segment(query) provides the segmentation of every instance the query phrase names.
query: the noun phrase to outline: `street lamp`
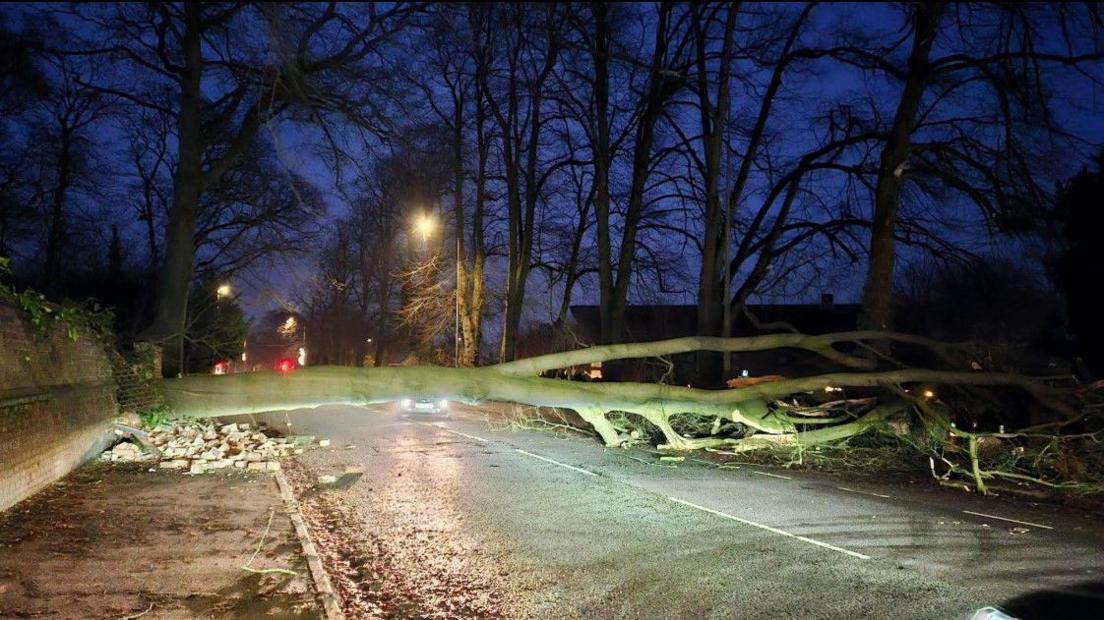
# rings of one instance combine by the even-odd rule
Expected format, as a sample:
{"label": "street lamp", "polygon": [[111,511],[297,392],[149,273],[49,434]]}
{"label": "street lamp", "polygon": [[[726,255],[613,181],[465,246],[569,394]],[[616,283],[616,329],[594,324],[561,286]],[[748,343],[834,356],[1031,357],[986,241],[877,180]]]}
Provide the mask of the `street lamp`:
{"label": "street lamp", "polygon": [[225,297],[229,297],[232,293],[232,289],[229,283],[223,283],[218,286],[216,290],[216,295],[219,300]]}
{"label": "street lamp", "polygon": [[284,323],[279,329],[280,332],[285,335],[290,335],[296,330],[297,326],[297,322],[295,316],[288,316]]}
{"label": "street lamp", "polygon": [[423,243],[427,242],[428,238],[434,231],[436,227],[436,222],[432,217],[423,213],[418,215],[415,221],[414,228],[415,232],[421,235]]}

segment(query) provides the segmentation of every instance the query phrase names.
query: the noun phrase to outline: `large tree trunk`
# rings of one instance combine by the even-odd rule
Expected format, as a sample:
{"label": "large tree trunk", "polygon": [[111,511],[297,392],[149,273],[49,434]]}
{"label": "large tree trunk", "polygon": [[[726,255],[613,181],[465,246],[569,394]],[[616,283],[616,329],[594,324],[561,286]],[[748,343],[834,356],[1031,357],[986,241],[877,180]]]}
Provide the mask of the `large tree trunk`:
{"label": "large tree trunk", "polygon": [[468,294],[466,302],[461,308],[461,318],[463,334],[463,346],[461,356],[461,366],[476,366],[479,362],[479,352],[482,341],[482,321],[486,295],[484,272],[487,254],[484,237],[484,219],[486,200],[487,168],[490,144],[486,128],[486,74],[489,69],[489,59],[486,37],[486,12],[470,6],[469,23],[473,36],[473,55],[475,62],[475,78],[473,82],[476,152],[475,192],[471,226],[471,265],[465,281]]}
{"label": "large tree trunk", "polygon": [[[708,26],[701,17],[696,25],[698,89],[704,156],[704,179],[705,205],[701,264],[699,274],[697,304],[697,334],[705,336],[722,336],[726,286],[721,282],[727,273],[724,227],[730,225],[721,209],[720,183],[722,172],[722,151],[724,147],[730,95],[729,90],[730,65],[737,10],[733,4],[727,10],[716,88],[716,104],[710,102],[707,58],[708,54]],[[723,381],[721,356],[715,352],[698,352],[696,384],[716,387]]]}
{"label": "large tree trunk", "polygon": [[[611,345],[541,356],[483,368],[406,367],[365,369],[315,366],[286,374],[261,373],[218,376],[198,375],[162,382],[166,400],[177,415],[207,417],[340,404],[360,405],[388,402],[415,396],[434,397],[475,404],[485,400],[574,409],[609,446],[619,445],[629,438],[607,415],[613,412],[636,413],[661,430],[668,448],[689,449],[713,446],[734,446],[741,450],[769,444],[828,441],[846,438],[913,406],[914,401],[901,392],[900,385],[1013,385],[1068,419],[1079,414],[1062,396],[1041,381],[1013,374],[904,368],[884,371],[871,370],[871,360],[841,352],[836,345],[881,339],[937,347],[943,346],[917,337],[885,332],[857,332],[825,335],[779,334],[746,338],[690,337],[658,342]],[[762,351],[777,348],[796,348],[816,353],[835,363],[860,372],[841,372],[758,383],[733,389],[709,390],[658,384],[632,383],[587,383],[538,377],[542,371],[608,360],[649,357],[705,350],[720,352]],[[840,388],[884,388],[892,396],[856,418],[848,414],[825,419],[822,409],[811,415],[785,403],[796,395]],[[672,417],[684,414],[734,422],[750,430],[746,437],[685,437],[672,426]]]}
{"label": "large tree trunk", "polygon": [[477,114],[477,130],[480,134],[477,139],[478,159],[478,169],[476,183],[476,194],[472,223],[472,238],[473,254],[470,273],[470,297],[461,317],[464,325],[464,348],[461,364],[467,366],[474,366],[478,364],[480,347],[482,340],[482,320],[486,293],[484,272],[486,259],[486,249],[483,230],[486,199],[486,168],[488,156],[488,147],[483,133],[483,115],[481,109]]}
{"label": "large tree trunk", "polygon": [[941,4],[919,3],[914,8],[914,22],[913,45],[909,57],[907,74],[888,139],[882,152],[874,197],[874,210],[870,246],[869,268],[865,285],[860,326],[864,328],[889,330],[893,327],[892,284],[895,260],[895,234],[900,192],[902,186],[918,109],[928,80],[928,57],[935,37]]}
{"label": "large tree trunk", "polygon": [[[666,66],[668,59],[668,23],[672,5],[663,2],[659,6],[647,87],[639,108],[639,115],[634,132],[631,179],[615,268],[611,254],[612,244],[609,229],[609,218],[598,215],[599,252],[600,312],[605,326],[601,328],[600,339],[602,343],[611,344],[621,342],[624,335],[624,317],[629,288],[632,278],[638,231],[645,207],[645,192],[651,172],[653,146],[656,126],[670,97],[682,87],[676,72]],[[603,97],[608,99],[608,52],[609,40],[608,23],[602,22],[603,54],[596,58],[596,77],[601,77],[595,87],[603,89]],[[608,118],[605,142],[600,139],[597,152],[605,152],[609,158]],[[610,369],[609,378],[616,378],[619,372],[616,366]],[[603,75],[597,73],[599,59],[604,59]],[[608,158],[604,175],[608,179]],[[608,181],[606,208],[608,213]]]}
{"label": "large tree trunk", "polygon": [[174,180],[174,193],[165,236],[165,254],[159,276],[154,321],[142,334],[146,339],[159,342],[181,335],[187,314],[188,294],[194,268],[194,241],[196,222],[203,183],[202,159],[203,155],[201,74],[202,66],[200,7],[199,3],[185,3],[184,8],[185,31],[182,36],[184,71],[180,84],[180,109],[177,121],[177,168]]}
{"label": "large tree trunk", "polygon": [[465,238],[464,185],[465,174],[464,163],[464,90],[453,94],[453,170],[454,174],[453,207],[455,224],[456,254],[455,278],[456,282],[455,295],[455,317],[453,338],[455,365],[462,365],[461,344],[466,352],[470,338],[468,284],[465,263]]}
{"label": "large tree trunk", "polygon": [[613,271],[611,256],[609,172],[611,157],[609,145],[610,133],[608,106],[609,102],[609,28],[606,3],[596,2],[590,4],[595,30],[591,54],[594,70],[593,94],[594,98],[594,143],[592,149],[594,176],[596,228],[597,237],[599,293],[599,342],[603,344],[619,342],[620,332],[615,333],[612,316],[616,303],[614,297]]}

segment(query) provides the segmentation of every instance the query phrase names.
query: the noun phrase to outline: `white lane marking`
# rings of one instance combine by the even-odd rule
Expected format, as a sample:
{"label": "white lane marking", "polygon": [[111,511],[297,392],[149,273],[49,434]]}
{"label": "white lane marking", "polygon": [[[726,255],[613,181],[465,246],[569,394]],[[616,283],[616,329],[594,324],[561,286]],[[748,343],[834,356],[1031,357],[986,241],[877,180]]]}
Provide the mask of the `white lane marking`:
{"label": "white lane marking", "polygon": [[668,500],[690,507],[747,525],[761,529],[780,535],[798,540],[824,548],[838,552],[860,559],[871,559],[869,556],[806,537],[790,533],[779,529],[708,508],[677,498],[668,496]]}
{"label": "white lane marking", "polygon": [[792,478],[785,476],[767,472],[755,470],[751,470],[753,473],[761,475],[766,476],[787,480],[792,480]]}
{"label": "white lane marking", "polygon": [[878,493],[857,490],[845,487],[837,487],[837,489],[859,494],[869,495],[887,499],[893,499],[892,496]]}
{"label": "white lane marking", "polygon": [[1050,530],[1055,529],[1051,526],[1034,523],[1008,518],[965,510],[961,512],[968,514],[1010,522]]}
{"label": "white lane marking", "polygon": [[442,428],[442,430],[461,436],[481,442],[486,443],[489,441],[483,438],[457,431],[445,428]]}
{"label": "white lane marking", "polygon": [[597,474],[587,470],[562,463],[549,458],[545,457],[517,448],[515,448],[516,451],[522,454],[562,467],[584,474],[592,476],[597,476]]}
{"label": "white lane marking", "polygon": [[458,435],[481,442],[486,443],[489,441],[483,438],[471,435],[433,424],[424,422],[418,422],[419,424]]}

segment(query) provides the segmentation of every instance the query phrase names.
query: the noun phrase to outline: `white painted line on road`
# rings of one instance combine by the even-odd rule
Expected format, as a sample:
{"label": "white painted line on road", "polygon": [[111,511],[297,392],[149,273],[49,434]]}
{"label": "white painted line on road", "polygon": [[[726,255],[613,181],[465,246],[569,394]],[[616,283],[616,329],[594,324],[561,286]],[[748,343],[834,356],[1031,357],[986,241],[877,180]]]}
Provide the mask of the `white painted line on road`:
{"label": "white painted line on road", "polygon": [[767,472],[755,470],[751,470],[753,473],[761,475],[766,476],[787,480],[792,480],[792,478],[785,476]]}
{"label": "white painted line on road", "polygon": [[883,494],[865,491],[862,491],[840,486],[837,489],[859,494],[869,495],[887,499],[893,499],[892,496]]}
{"label": "white painted line on road", "polygon": [[967,510],[963,510],[962,512],[968,514],[1010,522],[1050,530],[1055,529],[1051,526],[1023,521],[982,513],[975,512]]}
{"label": "white painted line on road", "polygon": [[418,423],[426,426],[458,435],[481,442],[486,443],[489,441],[483,438],[471,435],[433,424],[424,422],[418,422]]}
{"label": "white painted line on road", "polygon": [[597,476],[597,474],[587,470],[562,463],[549,458],[544,457],[521,449],[515,448],[517,452],[552,464],[578,472],[584,474],[592,476]]}
{"label": "white painted line on road", "polygon": [[442,428],[442,430],[461,436],[481,442],[486,443],[489,441],[483,438],[457,431],[445,428]]}
{"label": "white painted line on road", "polygon": [[870,559],[870,556],[838,547],[830,544],[803,536],[797,535],[762,524],[708,508],[677,498],[668,496],[668,500],[728,519],[784,536],[848,555],[860,559]]}

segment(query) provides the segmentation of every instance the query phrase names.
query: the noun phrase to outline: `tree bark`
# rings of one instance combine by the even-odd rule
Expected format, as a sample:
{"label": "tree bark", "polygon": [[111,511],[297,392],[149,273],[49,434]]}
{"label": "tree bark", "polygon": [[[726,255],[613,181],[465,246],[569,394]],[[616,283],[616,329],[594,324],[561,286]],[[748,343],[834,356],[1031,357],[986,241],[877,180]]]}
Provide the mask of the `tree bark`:
{"label": "tree bark", "polygon": [[871,235],[869,266],[864,291],[860,327],[887,330],[893,327],[892,283],[895,260],[895,233],[900,193],[906,168],[916,116],[929,76],[929,54],[936,34],[938,17],[943,5],[936,3],[917,3],[914,9],[914,28],[912,48],[909,57],[907,74],[889,136],[882,152],[874,196],[874,210]]}
{"label": "tree bark", "polygon": [[202,93],[201,6],[197,3],[184,3],[184,31],[181,36],[184,68],[180,81],[180,107],[177,119],[177,169],[175,174],[173,199],[169,214],[165,238],[165,254],[160,271],[154,321],[142,334],[147,340],[162,342],[182,333],[187,314],[188,294],[194,268],[194,238],[203,178]]}
{"label": "tree bark", "polygon": [[605,2],[592,2],[590,5],[595,31],[591,54],[594,71],[593,93],[595,104],[594,126],[593,130],[594,142],[592,154],[594,171],[595,207],[598,257],[599,296],[599,343],[606,344],[619,341],[620,334],[614,332],[612,316],[615,307],[611,258],[609,173],[611,157],[609,142],[610,132],[608,107],[609,101],[609,37],[608,8]]}
{"label": "tree bark", "polygon": [[[730,67],[737,10],[735,5],[730,5],[727,10],[716,87],[716,105],[710,102],[707,57],[708,27],[699,16],[696,25],[696,37],[699,107],[704,155],[704,179],[705,205],[701,263],[699,274],[697,305],[697,331],[698,335],[721,336],[723,331],[724,287],[722,281],[727,272],[725,256],[723,227],[730,225],[722,212],[719,188],[722,172],[722,150],[728,116],[730,95],[729,91]],[[696,381],[697,385],[716,386],[722,382],[722,357],[713,352],[699,352],[697,356],[697,372]]]}
{"label": "tree bark", "polygon": [[486,10],[472,7],[468,17],[474,44],[475,79],[473,84],[476,152],[477,161],[476,165],[475,190],[471,232],[472,257],[469,281],[470,297],[461,317],[464,331],[464,349],[461,363],[465,366],[476,366],[479,362],[479,351],[482,341],[482,320],[485,301],[485,289],[484,272],[487,253],[484,237],[484,219],[486,200],[487,166],[489,158],[489,140],[486,128],[486,107],[487,103],[486,74],[489,69],[489,55],[487,44]]}

